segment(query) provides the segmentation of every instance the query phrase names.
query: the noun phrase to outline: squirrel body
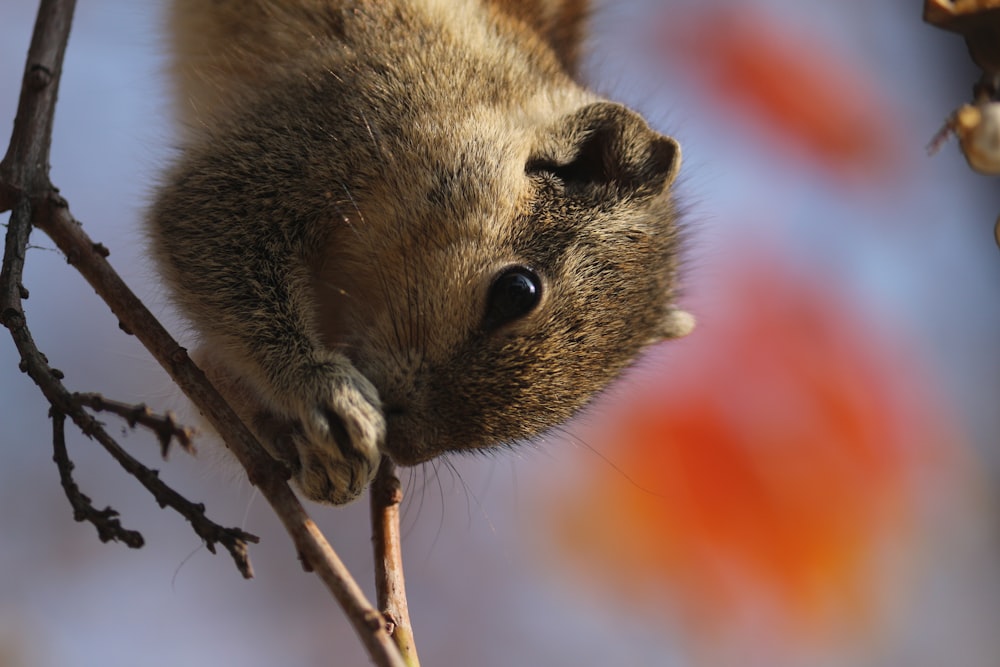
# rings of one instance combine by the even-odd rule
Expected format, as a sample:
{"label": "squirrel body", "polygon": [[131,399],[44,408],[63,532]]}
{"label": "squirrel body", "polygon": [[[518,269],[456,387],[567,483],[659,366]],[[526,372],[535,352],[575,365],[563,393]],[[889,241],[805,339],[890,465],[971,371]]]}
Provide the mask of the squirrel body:
{"label": "squirrel body", "polygon": [[288,465],[301,492],[314,500],[340,504],[359,496],[385,453],[402,465],[417,464],[449,451],[479,450],[531,438],[567,420],[613,380],[647,345],[690,332],[694,320],[675,306],[679,237],[670,186],[680,165],[678,143],[652,130],[638,114],[589,92],[575,80],[587,6],[580,0],[172,0],[170,19],[180,116],[186,125],[181,155],[157,192],[148,223],[151,251],[176,303],[200,336],[195,358],[273,455]]}

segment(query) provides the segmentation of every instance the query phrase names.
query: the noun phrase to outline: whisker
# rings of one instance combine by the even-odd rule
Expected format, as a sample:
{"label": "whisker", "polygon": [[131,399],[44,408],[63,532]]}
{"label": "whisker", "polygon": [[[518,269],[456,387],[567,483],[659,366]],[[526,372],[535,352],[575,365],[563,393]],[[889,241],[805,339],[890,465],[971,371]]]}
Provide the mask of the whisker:
{"label": "whisker", "polygon": [[557,432],[571,444],[577,446],[581,446],[599,459],[613,470],[636,489],[641,491],[646,494],[657,498],[664,499],[669,498],[666,494],[655,491],[639,483],[621,467],[578,434],[574,433],[568,428],[563,425],[559,425],[551,430]]}

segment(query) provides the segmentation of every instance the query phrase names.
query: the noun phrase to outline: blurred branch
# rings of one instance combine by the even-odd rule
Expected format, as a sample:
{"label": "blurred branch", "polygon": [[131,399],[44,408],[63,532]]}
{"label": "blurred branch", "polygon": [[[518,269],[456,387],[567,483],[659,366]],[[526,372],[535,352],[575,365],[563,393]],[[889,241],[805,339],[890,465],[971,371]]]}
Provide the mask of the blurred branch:
{"label": "blurred branch", "polygon": [[[116,273],[106,259],[108,250],[88,237],[50,181],[48,159],[58,84],[75,2],[71,0],[42,0],[29,52],[11,141],[0,167],[0,211],[13,210],[7,232],[0,281],[0,323],[9,329],[21,356],[21,369],[29,374],[52,405],[54,421],[68,414],[87,435],[97,439],[164,504],[165,486],[154,492],[156,472],[141,473],[122,462],[128,456],[60,383],[62,374],[51,368],[32,340],[21,303],[28,296],[22,282],[25,253],[32,224],[44,230],[118,317],[124,330],[135,335],[208,419],[246,469],[251,482],[259,488],[288,531],[305,565],[317,574],[346,612],[375,664],[384,667],[405,667],[379,612],[374,609],[287,484],[287,470],[268,455],[187,355]],[[245,558],[245,542],[253,537],[241,532],[230,532]],[[199,513],[202,508],[180,498],[165,503],[175,507],[187,503]],[[204,526],[191,521],[197,533],[207,540]],[[238,551],[230,550],[239,564],[241,556]],[[59,464],[62,472],[69,470],[65,463]],[[250,574],[247,562],[243,574]]]}
{"label": "blurred branch", "polygon": [[378,471],[370,489],[372,532],[375,560],[375,573],[378,605],[384,616],[393,639],[408,667],[419,667],[412,627],[409,616],[402,563],[399,508],[403,498],[400,482],[395,473],[395,466],[388,457],[383,457]]}
{"label": "blurred branch", "polygon": [[[973,86],[973,101],[958,108],[947,118],[942,128],[932,140],[928,150],[935,152],[950,135],[955,135],[970,168],[986,175],[1000,175],[1000,0],[925,0],[923,18],[930,25],[959,34],[965,39],[971,60],[983,70],[980,79]],[[1000,215],[994,225],[994,239],[1000,247]]]}
{"label": "blurred branch", "polygon": [[1000,0],[925,0],[924,11],[924,20],[931,25],[960,34],[965,38],[972,59],[986,74],[1000,73]]}
{"label": "blurred branch", "polygon": [[[928,147],[934,153],[952,133],[957,137],[963,154],[971,168],[981,173],[993,175],[1000,174],[1000,88],[1000,0],[925,0],[923,18],[930,25],[959,34],[964,38],[971,58],[982,71],[981,79],[973,85],[973,99],[971,103],[962,105],[953,112]],[[996,231],[1000,232],[1000,220]]]}

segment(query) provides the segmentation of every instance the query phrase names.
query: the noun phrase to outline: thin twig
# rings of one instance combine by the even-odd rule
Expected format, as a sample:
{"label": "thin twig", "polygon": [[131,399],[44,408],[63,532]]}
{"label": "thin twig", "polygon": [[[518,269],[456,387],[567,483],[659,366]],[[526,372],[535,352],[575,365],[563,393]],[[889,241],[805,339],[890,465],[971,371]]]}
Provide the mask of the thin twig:
{"label": "thin twig", "polygon": [[80,522],[87,521],[94,525],[102,542],[119,541],[134,549],[144,547],[144,537],[137,531],[125,529],[117,518],[120,514],[110,506],[98,511],[92,504],[89,497],[82,493],[72,477],[74,466],[68,455],[65,440],[65,414],[54,408],[50,412],[53,424],[53,459],[57,465],[61,484],[70,503],[74,510],[74,519]]}
{"label": "thin twig", "polygon": [[420,667],[406,598],[401,548],[400,519],[400,507],[403,497],[400,481],[395,473],[395,466],[388,457],[383,457],[378,471],[370,489],[370,496],[377,596],[377,603],[385,618],[393,639],[408,667]]}
{"label": "thin twig", "polygon": [[8,227],[3,268],[0,272],[0,323],[7,327],[21,356],[20,368],[30,376],[57,413],[69,416],[85,435],[98,441],[122,467],[140,482],[154,497],[161,507],[170,507],[186,518],[211,552],[215,554],[215,543],[222,544],[229,552],[241,573],[247,578],[252,577],[252,568],[248,560],[247,542],[258,542],[260,538],[236,528],[225,528],[209,520],[204,513],[204,506],[188,500],[160,480],[157,472],[146,467],[124,450],[106,431],[100,423],[84,410],[62,383],[63,373],[49,366],[47,360],[34,343],[22,309],[20,284],[24,261],[24,245],[29,229],[29,218],[32,208],[26,198],[15,207]]}
{"label": "thin twig", "polygon": [[[28,293],[21,282],[32,219],[39,209],[31,202],[36,190],[50,195],[54,190],[48,179],[48,153],[57,86],[74,4],[71,0],[44,0],[40,6],[39,16],[29,53],[25,78],[10,146],[0,168],[1,190],[16,196],[6,235],[3,266],[0,270],[0,323],[7,327],[21,356],[20,368],[38,385],[55,411],[70,417],[85,434],[97,440],[119,463],[145,486],[162,506],[169,506],[182,513],[213,553],[215,542],[226,547],[244,576],[252,576],[252,569],[247,558],[246,542],[259,539],[238,529],[227,529],[207,519],[202,506],[189,501],[159,480],[157,473],[145,467],[126,452],[110,437],[99,423],[76,403],[61,381],[63,373],[50,367],[46,358],[37,347],[28,328],[21,303]],[[40,138],[36,133],[48,133]]]}
{"label": "thin twig", "polygon": [[174,439],[186,451],[192,454],[196,453],[193,442],[194,429],[177,423],[173,414],[169,411],[163,415],[157,415],[144,404],[133,405],[107,399],[97,393],[74,393],[73,397],[78,403],[96,411],[107,411],[122,417],[131,428],[141,425],[153,432],[160,442],[162,457],[166,460],[170,444]]}
{"label": "thin twig", "polygon": [[87,415],[80,407],[75,411],[86,415],[89,419],[83,423],[77,419],[76,414],[71,413],[83,433],[97,440],[127,472],[138,480],[151,494],[161,507],[170,507],[183,516],[191,525],[196,534],[205,542],[206,547],[211,553],[215,553],[215,544],[221,544],[231,555],[244,578],[253,578],[253,570],[248,557],[247,542],[258,543],[260,538],[238,528],[226,528],[208,519],[205,514],[205,506],[200,503],[193,503],[164,483],[159,477],[158,471],[146,467],[120,447],[107,433],[97,420]]}
{"label": "thin twig", "polygon": [[[107,262],[108,249],[92,241],[69,212],[67,204],[49,183],[47,164],[56,91],[74,0],[42,0],[26,71],[18,113],[33,122],[16,123],[10,149],[0,166],[0,210],[19,206],[27,216],[12,216],[3,266],[10,284],[0,284],[0,319],[14,333],[15,328],[29,338],[20,304],[20,278],[30,222],[44,230],[114,312],[125,330],[135,335],[207,418],[246,470],[251,483],[256,484],[283,523],[305,563],[315,571],[343,608],[376,665],[380,667],[406,667],[380,617],[287,485],[287,470],[269,456],[201,372]],[[21,258],[16,271],[6,266],[8,255]],[[44,72],[42,77],[32,78],[35,71]],[[12,290],[16,298],[7,298]]]}

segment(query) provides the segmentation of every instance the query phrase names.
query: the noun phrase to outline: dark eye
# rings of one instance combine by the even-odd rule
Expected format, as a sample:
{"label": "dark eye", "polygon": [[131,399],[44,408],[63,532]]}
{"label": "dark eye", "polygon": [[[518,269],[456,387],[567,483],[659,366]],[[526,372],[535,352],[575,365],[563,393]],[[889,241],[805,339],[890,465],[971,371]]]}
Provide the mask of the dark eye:
{"label": "dark eye", "polygon": [[541,281],[536,273],[528,267],[520,266],[513,266],[502,271],[494,280],[489,292],[484,327],[487,331],[529,314],[537,305],[541,297]]}

